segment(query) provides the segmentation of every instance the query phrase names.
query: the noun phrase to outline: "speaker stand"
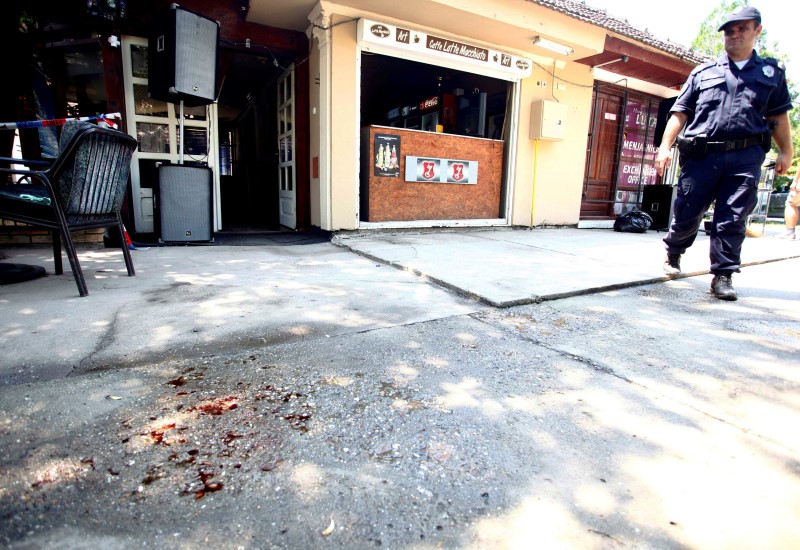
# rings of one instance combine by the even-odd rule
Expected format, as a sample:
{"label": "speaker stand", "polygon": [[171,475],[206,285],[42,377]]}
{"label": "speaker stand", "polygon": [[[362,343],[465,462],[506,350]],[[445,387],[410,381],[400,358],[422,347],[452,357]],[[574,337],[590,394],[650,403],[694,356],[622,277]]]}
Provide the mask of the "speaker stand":
{"label": "speaker stand", "polygon": [[184,101],[182,98],[179,103],[179,164],[182,165],[184,164],[184,149],[185,145],[184,136]]}

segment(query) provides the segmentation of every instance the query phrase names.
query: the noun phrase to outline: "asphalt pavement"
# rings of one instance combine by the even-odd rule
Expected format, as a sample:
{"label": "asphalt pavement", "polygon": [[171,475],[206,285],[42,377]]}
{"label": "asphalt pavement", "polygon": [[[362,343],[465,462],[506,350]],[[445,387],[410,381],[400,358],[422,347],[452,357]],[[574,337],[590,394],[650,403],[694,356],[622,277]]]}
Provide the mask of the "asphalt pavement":
{"label": "asphalt pavement", "polygon": [[50,276],[0,288],[0,541],[9,548],[422,548],[731,548],[790,548],[800,539],[800,291],[792,287],[800,266],[800,242],[763,237],[745,240],[743,272],[733,278],[740,301],[720,302],[708,293],[708,238],[702,235],[683,259],[685,276],[670,281],[661,274],[663,234],[570,229],[484,230],[336,234],[332,242],[157,247],[133,251],[137,277],[129,278],[118,250],[83,249],[81,255],[90,295],[80,299],[70,274],[53,276],[50,249],[5,249],[9,262],[43,265]]}

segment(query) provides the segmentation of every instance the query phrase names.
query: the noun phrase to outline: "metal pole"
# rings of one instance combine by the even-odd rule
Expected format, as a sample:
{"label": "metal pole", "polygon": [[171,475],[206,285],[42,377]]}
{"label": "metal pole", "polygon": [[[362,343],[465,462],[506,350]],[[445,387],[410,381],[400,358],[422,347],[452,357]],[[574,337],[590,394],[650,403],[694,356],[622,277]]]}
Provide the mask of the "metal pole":
{"label": "metal pole", "polygon": [[180,99],[179,117],[180,115],[179,124],[179,164],[183,165],[184,161],[184,101]]}

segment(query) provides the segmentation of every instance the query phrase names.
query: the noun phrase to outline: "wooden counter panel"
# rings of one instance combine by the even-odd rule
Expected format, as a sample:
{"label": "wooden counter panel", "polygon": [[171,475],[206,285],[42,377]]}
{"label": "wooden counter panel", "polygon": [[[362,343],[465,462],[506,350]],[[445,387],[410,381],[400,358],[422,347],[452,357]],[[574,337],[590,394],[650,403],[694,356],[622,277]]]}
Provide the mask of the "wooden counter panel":
{"label": "wooden counter panel", "polygon": [[[362,220],[371,222],[390,221],[477,219],[492,219],[500,217],[500,203],[503,168],[503,152],[504,142],[431,132],[412,131],[396,128],[371,126],[362,130],[362,160],[368,149],[367,161],[361,164]],[[417,182],[405,181],[406,156],[428,157],[478,161],[478,184],[460,184]],[[384,177],[374,176],[373,161],[375,157],[374,144],[376,134],[400,135],[401,139],[400,177]]]}

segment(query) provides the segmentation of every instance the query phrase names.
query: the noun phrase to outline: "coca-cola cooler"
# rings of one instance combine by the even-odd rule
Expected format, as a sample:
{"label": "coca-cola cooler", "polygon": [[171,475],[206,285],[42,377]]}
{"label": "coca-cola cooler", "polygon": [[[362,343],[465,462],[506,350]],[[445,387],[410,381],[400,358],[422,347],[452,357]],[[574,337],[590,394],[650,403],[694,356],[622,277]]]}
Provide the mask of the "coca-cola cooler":
{"label": "coca-cola cooler", "polygon": [[454,133],[456,126],[456,98],[453,94],[443,93],[423,99],[419,104],[420,122],[420,129],[424,131],[436,131],[438,125],[441,125],[443,133]]}

